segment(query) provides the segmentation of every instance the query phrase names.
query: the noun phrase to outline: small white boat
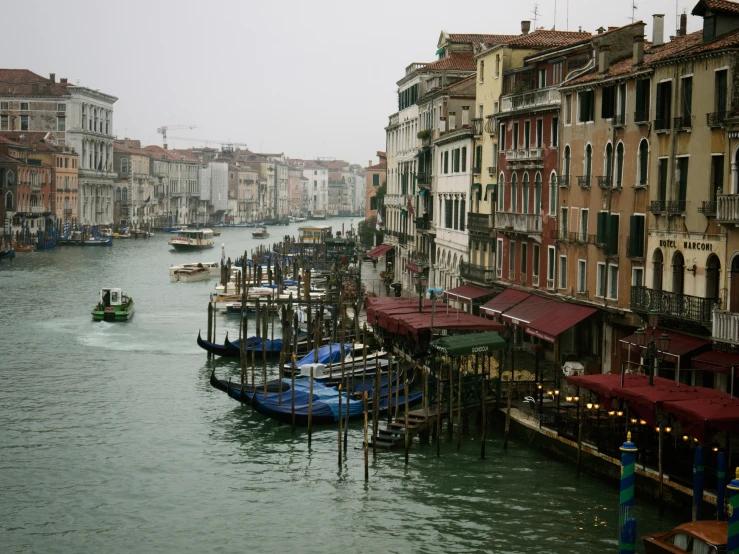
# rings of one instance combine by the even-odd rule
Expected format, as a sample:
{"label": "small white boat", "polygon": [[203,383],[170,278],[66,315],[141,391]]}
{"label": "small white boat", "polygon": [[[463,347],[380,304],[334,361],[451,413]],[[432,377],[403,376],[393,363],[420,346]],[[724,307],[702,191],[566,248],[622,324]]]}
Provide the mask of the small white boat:
{"label": "small white boat", "polygon": [[209,270],[211,276],[220,276],[220,264],[217,262],[192,262],[194,263],[189,263],[170,266],[169,270],[170,272],[170,276],[173,276],[175,272],[180,269],[185,269],[201,267],[205,268]]}
{"label": "small white boat", "polygon": [[209,270],[203,267],[194,267],[190,268],[176,269],[171,279],[176,282],[193,282],[207,280],[211,277]]}
{"label": "small white boat", "polygon": [[257,230],[252,232],[252,237],[256,239],[262,239],[269,238],[269,234],[265,226],[260,226],[255,229]]}
{"label": "small white boat", "polygon": [[113,236],[113,232],[112,229],[108,228],[102,228],[100,231],[100,236],[103,237],[111,237]]}

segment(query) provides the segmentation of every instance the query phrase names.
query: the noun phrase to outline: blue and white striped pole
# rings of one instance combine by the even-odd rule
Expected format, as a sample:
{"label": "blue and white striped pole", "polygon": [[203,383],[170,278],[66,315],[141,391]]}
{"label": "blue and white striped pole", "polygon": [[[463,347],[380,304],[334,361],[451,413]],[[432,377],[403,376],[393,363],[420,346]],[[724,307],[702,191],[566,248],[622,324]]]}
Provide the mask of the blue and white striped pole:
{"label": "blue and white striped pole", "polygon": [[634,552],[636,539],[636,521],[631,516],[634,504],[635,474],[635,455],[638,450],[634,443],[631,440],[631,433],[627,432],[627,441],[619,448],[622,453],[621,465],[619,528],[619,554],[631,554]]}
{"label": "blue and white striped pole", "polygon": [[693,472],[693,496],[692,519],[694,521],[700,520],[702,516],[702,509],[704,485],[704,462],[702,446],[698,445],[696,448],[694,457]]}
{"label": "blue and white striped pole", "polygon": [[724,508],[725,502],[726,474],[726,470],[725,457],[723,452],[719,452],[717,458],[717,520],[722,521],[725,519],[725,512]]}
{"label": "blue and white striped pole", "polygon": [[736,478],[728,485],[729,493],[729,514],[728,523],[727,554],[739,554],[739,468],[736,469]]}

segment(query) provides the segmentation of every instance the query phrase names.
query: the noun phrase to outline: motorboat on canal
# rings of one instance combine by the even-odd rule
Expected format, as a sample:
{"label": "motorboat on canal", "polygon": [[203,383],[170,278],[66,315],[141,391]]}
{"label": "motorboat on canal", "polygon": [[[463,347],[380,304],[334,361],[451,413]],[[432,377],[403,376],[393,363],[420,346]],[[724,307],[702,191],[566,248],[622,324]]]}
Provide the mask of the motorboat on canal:
{"label": "motorboat on canal", "polygon": [[196,250],[214,247],[213,232],[211,229],[183,229],[178,232],[177,237],[170,238],[169,243],[175,250]]}
{"label": "motorboat on canal", "polygon": [[113,240],[112,236],[106,237],[98,236],[100,237],[89,237],[83,240],[83,246],[112,246]]}
{"label": "motorboat on canal", "polygon": [[256,230],[252,232],[252,237],[256,239],[264,239],[269,238],[269,234],[265,226],[260,226],[255,229]]}
{"label": "motorboat on canal", "polygon": [[728,523],[724,521],[712,521],[696,521],[682,524],[667,532],[648,534],[643,537],[644,545],[646,554],[667,554],[690,553],[719,554],[726,552],[726,547],[728,539]]}
{"label": "motorboat on canal", "polygon": [[220,276],[220,266],[219,262],[192,262],[188,263],[170,266],[169,270],[170,272],[170,276],[173,276],[175,272],[180,269],[186,269],[193,268],[202,267],[208,270],[211,276]]}
{"label": "motorboat on canal", "polygon": [[132,298],[124,294],[120,288],[112,288],[108,287],[100,290],[99,297],[99,301],[91,312],[93,321],[107,321],[111,322],[126,321],[133,317],[134,311],[134,302]]}
{"label": "motorboat on canal", "polygon": [[209,270],[201,266],[200,267],[194,266],[196,267],[188,267],[175,270],[171,275],[171,280],[178,282],[194,282],[207,280],[211,278],[211,274]]}

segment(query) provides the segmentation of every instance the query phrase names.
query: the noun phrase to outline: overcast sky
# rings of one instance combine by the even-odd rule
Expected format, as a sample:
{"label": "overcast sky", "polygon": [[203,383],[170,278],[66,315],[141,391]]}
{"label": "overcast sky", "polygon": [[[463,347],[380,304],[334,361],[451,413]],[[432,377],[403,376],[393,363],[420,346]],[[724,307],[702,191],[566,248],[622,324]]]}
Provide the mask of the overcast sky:
{"label": "overcast sky", "polygon": [[[533,19],[534,2],[505,0],[343,1],[258,0],[117,0],[30,0],[4,3],[0,48],[3,67],[29,69],[45,76],[49,73],[116,96],[114,132],[120,137],[139,138],[146,144],[162,144],[156,128],[166,125],[196,125],[197,129],[169,131],[170,136],[246,143],[251,150],[283,153],[291,157],[334,157],[365,165],[385,144],[384,127],[396,107],[395,84],[409,63],[433,61],[440,31],[500,34],[520,34],[520,20]],[[558,29],[593,31],[597,28],[630,23],[632,0],[539,0],[536,26],[551,29],[555,23]],[[675,34],[677,10],[690,12],[698,0],[636,0],[636,18],[648,22],[647,37],[651,38],[652,13],[665,13],[665,35]],[[204,143],[170,139],[170,146],[186,148]],[[703,21],[689,15],[689,32],[699,29]]]}

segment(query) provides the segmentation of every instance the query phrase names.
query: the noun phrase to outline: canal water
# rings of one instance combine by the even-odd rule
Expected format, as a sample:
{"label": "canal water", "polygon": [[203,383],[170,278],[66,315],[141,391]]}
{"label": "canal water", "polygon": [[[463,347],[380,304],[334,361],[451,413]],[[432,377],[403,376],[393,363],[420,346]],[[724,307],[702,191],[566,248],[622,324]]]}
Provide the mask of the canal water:
{"label": "canal water", "polygon": [[[215,282],[170,283],[167,269],[171,264],[220,259],[220,248],[198,255],[171,252],[165,233],[151,239],[118,241],[110,248],[63,247],[0,261],[0,347],[3,384],[0,388],[0,552],[179,552],[299,552],[303,553],[398,552],[584,553],[617,551],[618,489],[586,476],[576,478],[574,467],[547,458],[524,442],[512,441],[504,453],[500,433],[490,433],[486,460],[479,459],[479,436],[465,437],[458,453],[455,444],[443,442],[439,459],[433,445],[413,446],[407,468],[400,452],[380,453],[371,463],[369,484],[364,482],[360,424],[350,427],[348,458],[338,467],[336,428],[318,428],[309,450],[306,435],[262,417],[210,387],[208,377],[214,362],[218,375],[239,375],[235,361],[209,362],[195,341],[199,329],[206,329],[207,298]],[[120,286],[136,300],[136,315],[130,323],[92,323],[90,311],[102,286]],[[638,534],[671,528],[679,522],[637,498]],[[217,240],[232,258],[257,245],[249,229],[226,229]],[[220,340],[227,328],[236,337],[237,323],[224,316],[217,321]],[[273,237],[297,233],[297,225],[270,228]],[[351,220],[329,220],[336,230]]]}

